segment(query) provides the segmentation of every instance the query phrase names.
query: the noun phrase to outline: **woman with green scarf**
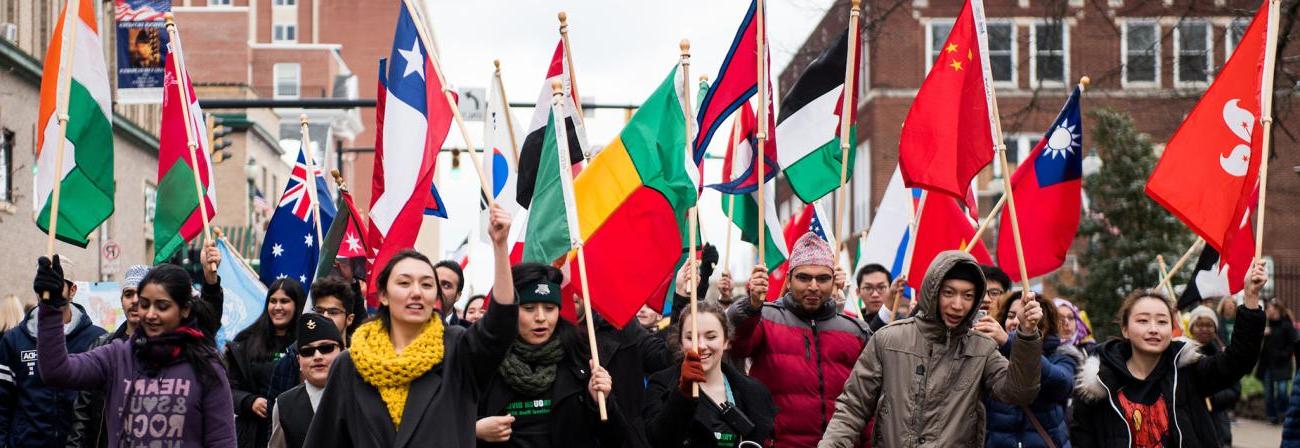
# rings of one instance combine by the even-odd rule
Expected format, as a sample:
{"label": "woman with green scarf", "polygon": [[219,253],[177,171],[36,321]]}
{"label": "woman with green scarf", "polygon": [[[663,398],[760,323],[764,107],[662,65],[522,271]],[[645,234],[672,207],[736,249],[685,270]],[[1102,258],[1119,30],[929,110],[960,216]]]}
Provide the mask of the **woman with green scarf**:
{"label": "woman with green scarf", "polygon": [[356,329],[350,349],[336,359],[303,446],[330,448],[360,447],[371,448],[410,447],[474,447],[475,412],[492,372],[499,366],[516,335],[517,307],[506,242],[511,218],[497,204],[492,206],[489,227],[495,258],[495,281],[492,293],[494,302],[481,320],[468,328],[444,325],[433,309],[441,300],[436,271],[428,258],[412,249],[399,252],[388,261],[376,279],[381,306],[375,318]]}
{"label": "woman with green scarf", "polygon": [[608,421],[600,421],[596,403],[598,393],[610,394],[612,383],[609,373],[599,366],[591,366],[586,340],[572,323],[560,318],[562,273],[552,266],[526,262],[514,267],[513,276],[519,300],[517,336],[504,360],[491,377],[486,394],[479,403],[476,430],[479,446],[531,448],[550,447],[575,448],[601,446],[609,447],[624,446],[628,428],[616,400],[606,399]]}

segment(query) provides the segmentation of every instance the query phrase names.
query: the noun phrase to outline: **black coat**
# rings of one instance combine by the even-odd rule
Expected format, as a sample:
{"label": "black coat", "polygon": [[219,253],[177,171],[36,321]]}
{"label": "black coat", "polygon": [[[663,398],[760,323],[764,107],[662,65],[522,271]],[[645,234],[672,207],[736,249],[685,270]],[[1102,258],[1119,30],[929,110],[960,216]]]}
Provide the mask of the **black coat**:
{"label": "black coat", "polygon": [[[267,445],[271,428],[270,413],[273,397],[263,396],[271,380],[272,370],[278,358],[254,359],[247,346],[251,339],[233,341],[227,344],[223,359],[227,369],[236,416],[235,425],[239,448],[261,448]],[[292,343],[291,337],[276,337],[271,356],[283,356],[286,347]],[[257,416],[252,407],[257,398],[267,399],[267,417]]]}
{"label": "black coat", "polygon": [[[1170,415],[1163,446],[1178,446],[1186,448],[1220,446],[1214,422],[1206,405],[1206,398],[1223,389],[1230,387],[1248,373],[1258,358],[1265,320],[1263,310],[1239,309],[1231,344],[1221,353],[1211,356],[1202,355],[1195,343],[1173,341],[1147,379],[1157,383]],[[1071,443],[1077,448],[1132,446],[1132,434],[1128,421],[1121,412],[1120,390],[1137,382],[1127,371],[1126,362],[1132,351],[1127,340],[1113,340],[1102,344],[1084,364],[1079,385],[1075,390],[1073,418],[1070,427]],[[1147,422],[1160,417],[1146,417]]]}
{"label": "black coat", "polygon": [[284,436],[285,446],[291,448],[303,448],[307,432],[315,413],[311,405],[310,398],[305,385],[301,384],[277,396],[275,402],[275,413],[279,419],[279,424]]}
{"label": "black coat", "polygon": [[517,333],[518,306],[493,303],[484,317],[469,328],[444,327],[444,360],[410,384],[400,428],[395,428],[377,389],[362,378],[350,356],[350,351],[345,351],[333,363],[325,391],[319,403],[304,445],[316,448],[340,448],[471,447],[475,445],[475,430],[478,402],[484,391],[490,377],[501,362]]}
{"label": "black coat", "polygon": [[[708,404],[690,396],[681,393],[678,387],[681,366],[677,365],[663,370],[651,376],[647,391],[647,401],[643,410],[647,436],[653,447],[717,447],[717,442],[713,430],[703,422],[709,413],[714,412]],[[771,394],[763,384],[745,375],[738,369],[723,363],[723,373],[731,387],[738,409],[746,415],[755,426],[750,433],[741,435],[745,441],[755,441],[767,447],[773,430],[776,409]]]}
{"label": "black coat", "polygon": [[1274,381],[1290,380],[1293,374],[1293,355],[1297,334],[1291,319],[1285,318],[1267,322],[1271,332],[1264,339],[1255,375],[1262,380],[1266,379],[1266,374],[1271,374]]}
{"label": "black coat", "polygon": [[[551,417],[555,426],[550,435],[550,446],[563,448],[618,447],[628,446],[631,428],[626,417],[631,411],[625,413],[620,407],[615,393],[606,399],[607,420],[601,423],[597,406],[587,390],[590,373],[586,367],[587,361],[569,350],[557,367],[556,379],[552,387],[552,400]],[[509,403],[518,399],[518,395],[504,382],[499,373],[494,373],[487,390],[478,406],[478,417],[501,416],[507,413],[506,408]],[[477,447],[509,447],[510,443],[491,443],[479,440]],[[618,380],[613,380],[616,389]]]}
{"label": "black coat", "polygon": [[645,381],[648,376],[671,366],[673,356],[664,338],[656,337],[633,321],[619,330],[597,316],[597,345],[599,349],[601,363],[610,373],[612,380],[612,400],[617,401],[620,408],[626,411],[629,427],[633,430],[625,446],[636,447],[649,447],[644,431],[644,424],[638,411],[642,409],[645,398]]}

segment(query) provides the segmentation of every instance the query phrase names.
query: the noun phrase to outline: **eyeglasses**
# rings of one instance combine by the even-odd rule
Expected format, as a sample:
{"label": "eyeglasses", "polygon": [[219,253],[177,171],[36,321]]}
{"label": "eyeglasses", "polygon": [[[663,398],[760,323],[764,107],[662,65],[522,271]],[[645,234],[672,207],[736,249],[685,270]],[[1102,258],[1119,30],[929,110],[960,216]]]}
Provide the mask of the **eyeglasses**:
{"label": "eyeglasses", "polygon": [[316,306],[312,308],[314,312],[328,317],[336,317],[345,314],[344,310],[337,308],[329,308]]}
{"label": "eyeglasses", "polygon": [[299,350],[299,357],[308,358],[315,356],[318,352],[323,355],[327,355],[333,352],[339,348],[339,345],[335,343],[329,343],[316,346],[301,347]]}
{"label": "eyeglasses", "polygon": [[793,275],[797,281],[805,283],[809,283],[815,281],[819,283],[830,283],[834,279],[833,275],[829,274],[825,274],[814,276],[810,274],[802,273]]}
{"label": "eyeglasses", "polygon": [[995,297],[1002,296],[1005,292],[1004,290],[998,289],[990,289],[986,291],[987,295]]}
{"label": "eyeglasses", "polygon": [[867,284],[860,286],[860,290],[861,289],[868,292],[884,292],[888,290],[889,286],[888,284],[879,284],[873,285]]}

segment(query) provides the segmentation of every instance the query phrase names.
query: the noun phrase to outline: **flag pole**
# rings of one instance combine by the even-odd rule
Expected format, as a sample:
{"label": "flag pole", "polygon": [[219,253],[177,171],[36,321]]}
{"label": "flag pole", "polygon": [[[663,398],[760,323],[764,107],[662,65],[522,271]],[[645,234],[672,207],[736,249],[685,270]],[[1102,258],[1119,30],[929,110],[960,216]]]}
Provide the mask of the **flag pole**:
{"label": "flag pole", "polygon": [[317,169],[314,160],[314,152],[311,148],[311,142],[309,132],[308,118],[306,114],[300,114],[302,151],[307,162],[307,168],[308,172],[304,183],[304,187],[307,191],[312,202],[314,224],[316,231],[316,237],[317,245],[323,244],[323,236],[322,227],[320,219],[320,200],[317,189],[316,178],[316,173]]}
{"label": "flag pole", "polygon": [[861,38],[857,35],[860,13],[860,0],[851,0],[849,24],[849,38],[844,79],[840,123],[840,135],[841,165],[834,226],[835,244],[835,258],[839,258],[842,245],[841,227],[846,206],[847,193],[844,189],[847,179],[851,132],[850,127],[854,125],[850,119],[856,106],[854,98],[856,84],[854,75],[856,71],[858,42]]}
{"label": "flag pole", "polygon": [[1156,259],[1162,279],[1161,284],[1157,287],[1163,287],[1171,300],[1177,300],[1176,297],[1175,292],[1170,282],[1170,280],[1173,271],[1169,270],[1162,254],[1157,254]]}
{"label": "flag pole", "polygon": [[[571,226],[570,231],[571,242],[576,249],[579,268],[583,310],[592,362],[599,366],[600,357],[596,340],[595,326],[591,306],[589,284],[585,257],[584,242],[581,237],[581,229],[575,231]],[[553,91],[551,114],[557,116],[563,112],[563,105],[564,89],[561,81],[553,80],[551,84]],[[601,421],[608,421],[608,416],[606,405],[606,395],[602,392],[597,392],[597,404]],[[556,138],[560,160],[568,162],[568,142],[566,134],[563,138]],[[559,170],[562,182],[572,182],[572,170],[561,166]],[[567,221],[570,226],[577,225],[572,219]],[[570,211],[566,210],[566,220],[570,215]],[[556,128],[560,130],[566,129],[561,125]],[[566,208],[570,206],[576,204],[566,204]]]}
{"label": "flag pole", "polygon": [[1255,259],[1259,259],[1262,255],[1264,236],[1264,229],[1269,162],[1272,143],[1273,105],[1273,93],[1276,57],[1278,50],[1279,9],[1280,5],[1280,0],[1270,0],[1268,18],[1264,59],[1261,87],[1261,106],[1262,142],[1261,159],[1259,175],[1259,201],[1257,208],[1255,251]]}
{"label": "flag pole", "polygon": [[1161,284],[1169,284],[1172,280],[1173,275],[1180,271],[1185,264],[1189,261],[1191,256],[1196,252],[1200,250],[1204,247],[1205,241],[1202,237],[1198,237],[1196,241],[1192,244],[1176,262],[1170,271],[1167,273],[1162,274]]}
{"label": "flag pole", "polygon": [[[176,87],[180,95],[182,118],[184,120],[191,167],[195,171],[194,184],[198,202],[198,207],[203,226],[204,244],[212,243],[211,228],[206,207],[207,203],[205,194],[203,190],[199,174],[202,168],[197,157],[198,149],[197,134],[190,112],[191,99],[189,95],[188,86],[189,79],[188,72],[183,63],[183,51],[178,29],[174,21],[174,17],[170,12],[165,14],[166,27],[175,53],[172,58],[177,78]],[[213,269],[215,272],[217,265],[213,262]]]}
{"label": "flag pole", "polygon": [[[909,220],[909,232],[908,246],[904,255],[904,267],[908,270],[901,274],[905,276],[910,270],[911,260],[917,239],[917,231],[919,222],[919,218],[925,206],[930,193],[923,190],[921,197]],[[891,321],[898,317],[896,311],[902,297],[901,292],[894,297],[893,303],[890,309],[891,315]],[[911,205],[910,196],[907,204]]]}
{"label": "flag pole", "polygon": [[440,66],[440,62],[431,38],[425,26],[422,11],[413,0],[402,0],[413,16],[412,20],[421,41],[429,53],[429,57],[448,105],[459,130],[480,181],[480,187],[487,201],[489,208],[496,202],[492,194],[492,189],[488,182],[484,169],[478,155],[473,149],[479,147],[473,142],[457,105],[456,100],[451,91],[446,88],[446,82]]}
{"label": "flag pole", "polygon": [[501,77],[500,60],[498,59],[493,61],[495,69],[494,73],[497,83],[497,95],[502,104],[511,144],[512,163],[517,163],[519,155],[514,126],[509,104],[504,88],[503,81]]}
{"label": "flag pole", "polygon": [[[562,11],[557,14],[560,24],[559,31],[561,36],[565,54],[565,63],[570,84],[570,91],[576,93],[576,78],[568,34],[567,13]],[[574,104],[577,117],[576,121],[585,126],[585,120],[583,116],[583,110],[580,97],[573,97]]]}
{"label": "flag pole", "polygon": [[766,181],[765,146],[767,138],[768,85],[767,78],[764,19],[765,14],[764,0],[756,0],[756,21],[757,59],[758,109],[756,137],[757,141],[757,200],[758,204],[757,211],[758,222],[757,247],[759,265],[766,267],[765,258],[766,234],[765,223],[765,187]]}
{"label": "flag pole", "polygon": [[[700,348],[698,326],[698,285],[700,284],[698,260],[696,256],[698,241],[698,197],[697,204],[691,207],[688,213],[689,250],[688,254],[690,261],[689,265],[690,307],[691,323],[690,327],[694,345],[694,350],[698,355]],[[684,113],[685,127],[685,154],[688,160],[693,160],[691,128],[690,124],[693,117],[691,105],[689,67],[690,63],[690,44],[688,40],[682,39],[679,45],[681,52],[682,105]],[[692,383],[692,396],[698,399],[700,390],[699,383]]]}
{"label": "flag pole", "polygon": [[67,130],[67,124],[69,120],[68,108],[72,75],[71,66],[73,59],[70,54],[75,50],[76,25],[73,19],[79,17],[79,0],[67,0],[64,12],[59,67],[59,76],[56,87],[57,91],[56,114],[60,129],[56,147],[54,171],[51,176],[53,180],[50,209],[48,220],[47,257],[54,258],[61,193],[61,176],[64,164],[64,153]]}

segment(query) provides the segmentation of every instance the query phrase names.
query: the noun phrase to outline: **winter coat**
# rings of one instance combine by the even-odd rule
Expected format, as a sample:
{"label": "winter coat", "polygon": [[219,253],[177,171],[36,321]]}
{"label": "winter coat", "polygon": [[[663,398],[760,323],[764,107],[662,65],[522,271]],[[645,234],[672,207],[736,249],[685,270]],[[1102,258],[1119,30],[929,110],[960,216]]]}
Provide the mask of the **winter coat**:
{"label": "winter coat", "polygon": [[[1070,448],[1069,431],[1066,412],[1073,389],[1078,366],[1083,362],[1084,356],[1076,347],[1068,343],[1063,343],[1055,334],[1044,337],[1039,393],[1028,408],[1050,437],[1055,448]],[[1024,411],[1025,407],[1012,405],[994,400],[986,400],[988,434],[984,445],[989,448],[1002,447],[1044,448],[1048,446]],[[1004,345],[1001,351],[1006,355],[1010,355],[1010,345]]]}
{"label": "winter coat", "polygon": [[[263,396],[269,385],[273,366],[285,353],[285,348],[292,344],[292,338],[276,336],[272,341],[274,345],[271,359],[254,359],[248,346],[252,339],[236,340],[228,343],[223,358],[228,370],[236,414],[236,431],[239,441],[239,448],[260,448],[266,446],[269,439],[271,423],[269,418],[270,408],[275,396]],[[267,400],[267,417],[258,416],[253,410],[253,404],[259,397]]]}
{"label": "winter coat", "polygon": [[[1075,393],[1073,420],[1070,429],[1071,440],[1076,448],[1132,446],[1135,438],[1144,438],[1167,447],[1218,447],[1219,443],[1214,423],[1206,406],[1206,399],[1215,392],[1230,387],[1248,373],[1257,360],[1265,321],[1263,311],[1239,307],[1231,343],[1224,352],[1211,356],[1204,356],[1193,342],[1173,341],[1147,378],[1148,383],[1158,388],[1159,398],[1150,405],[1133,403],[1121,390],[1132,390],[1143,385],[1129,373],[1126,364],[1133,350],[1127,340],[1112,340],[1099,345],[1095,353],[1086,360]],[[1128,416],[1141,415],[1143,430],[1130,427]],[[1167,429],[1161,434],[1158,430],[1162,425]]]}
{"label": "winter coat", "polygon": [[764,303],[760,309],[753,309],[748,300],[738,300],[727,310],[728,317],[735,330],[728,355],[751,358],[750,375],[768,388],[778,409],[773,436],[777,447],[816,445],[834,410],[834,398],[839,396],[850,371],[871,334],[866,324],[861,321],[836,312],[836,303],[828,299],[817,312],[807,316],[791,295],[787,294],[775,302]]}
{"label": "winter coat", "polygon": [[444,360],[410,383],[400,428],[396,429],[378,390],[361,376],[348,350],[339,355],[332,364],[327,385],[319,403],[304,445],[315,448],[344,448],[471,447],[475,446],[475,427],[478,403],[490,378],[501,363],[510,345],[517,335],[518,306],[493,303],[483,318],[468,329],[457,327],[444,327]]}
{"label": "winter coat", "polygon": [[626,446],[642,448],[649,447],[644,430],[644,423],[639,411],[644,406],[646,378],[652,374],[671,366],[673,356],[664,338],[656,336],[633,321],[621,329],[616,328],[595,314],[597,342],[601,363],[611,376],[612,386],[611,399],[618,401],[631,431],[626,440]]}
{"label": "winter coat", "polygon": [[278,397],[285,392],[303,383],[297,357],[297,349],[296,344],[290,344],[283,352],[274,363],[271,370],[272,372],[264,397]]}
{"label": "winter coat", "polygon": [[[703,447],[714,448],[720,445],[714,430],[707,422],[718,420],[716,408],[702,401],[708,398],[702,394],[698,399],[682,393],[678,386],[682,367],[678,365],[663,370],[651,376],[647,390],[647,403],[642,413],[646,424],[646,432],[653,447]],[[734,397],[734,404],[755,426],[748,434],[738,434],[741,440],[754,441],[766,446],[771,436],[776,410],[770,393],[765,386],[725,362],[721,367]]]}
{"label": "winter coat", "polygon": [[1270,320],[1267,324],[1270,329],[1270,334],[1266,335],[1260,353],[1255,375],[1262,380],[1269,378],[1278,381],[1291,378],[1294,372],[1293,365],[1293,354],[1297,337],[1297,332],[1292,321],[1287,318],[1276,320]]}
{"label": "winter coat", "polygon": [[[73,422],[73,404],[77,395],[76,390],[47,385],[38,373],[37,309],[32,309],[18,326],[6,332],[0,340],[0,446],[29,447],[64,447]],[[81,305],[72,303],[72,317],[70,323],[62,324],[62,311],[59,318],[68,352],[78,353],[87,351],[95,340],[106,333],[103,329],[94,325]]]}
{"label": "winter coat", "polygon": [[[1223,446],[1230,446],[1232,439],[1230,413],[1235,407],[1240,399],[1241,393],[1241,382],[1237,381],[1232,383],[1230,387],[1222,389],[1212,394],[1209,399],[1211,417],[1216,422],[1216,431],[1220,431],[1218,439]],[[1215,356],[1223,351],[1217,342],[1200,346],[1200,351],[1204,356]],[[1221,433],[1225,428],[1228,433]]]}
{"label": "winter coat", "polygon": [[1296,375],[1293,379],[1289,399],[1289,404],[1286,411],[1282,429],[1282,448],[1300,448],[1300,375]]}
{"label": "winter coat", "polygon": [[107,445],[111,447],[125,446],[127,436],[131,446],[164,446],[186,448],[213,447],[233,447],[236,442],[234,430],[232,402],[224,368],[215,358],[211,363],[215,383],[206,388],[191,364],[183,360],[163,367],[151,376],[132,350],[133,341],[116,341],[85,353],[69,355],[63,338],[55,337],[61,325],[61,309],[43,304],[38,306],[40,325],[39,349],[43,359],[39,369],[42,378],[49,384],[72,389],[95,389],[106,391],[105,406],[112,418],[106,418],[104,431],[107,435]]}
{"label": "winter coat", "polygon": [[[107,438],[104,421],[104,390],[88,389],[79,392],[73,407],[73,423],[65,448],[107,448]],[[209,342],[215,344],[215,334],[219,331],[224,292],[219,282],[215,285],[202,284],[200,298],[204,305],[198,305],[195,309],[197,322],[201,331],[209,338]],[[124,321],[114,332],[105,334],[96,339],[90,350],[119,340],[126,341],[131,337]]]}
{"label": "winter coat", "polygon": [[935,257],[922,282],[916,316],[893,322],[876,333],[867,344],[835,405],[835,413],[818,447],[846,447],[855,442],[868,420],[875,419],[872,447],[961,447],[984,446],[985,412],[980,398],[986,394],[994,399],[1014,405],[1029,405],[1038,393],[1040,386],[1040,358],[1042,354],[1042,336],[1017,335],[1012,344],[1010,361],[1001,355],[995,340],[971,330],[979,307],[972,306],[959,326],[950,329],[943,321],[939,309],[939,295],[943,278],[951,271],[961,269],[968,275],[982,279],[975,284],[975,298],[984,295],[984,280],[975,259],[961,251],[946,251]]}
{"label": "winter coat", "polygon": [[[626,416],[631,412],[621,408],[621,402],[616,398],[617,392],[612,392],[606,401],[607,421],[600,421],[597,403],[591,397],[587,390],[590,374],[585,356],[576,355],[574,350],[567,350],[563,359],[557,363],[556,377],[550,391],[551,405],[549,417],[551,421],[548,446],[561,448],[618,447],[630,446],[631,427]],[[509,413],[507,404],[530,397],[522,397],[507,385],[498,372],[493,372],[485,394],[479,399],[477,417],[503,416]],[[477,447],[507,447],[518,446],[508,441],[504,443],[491,443],[479,440]]]}

